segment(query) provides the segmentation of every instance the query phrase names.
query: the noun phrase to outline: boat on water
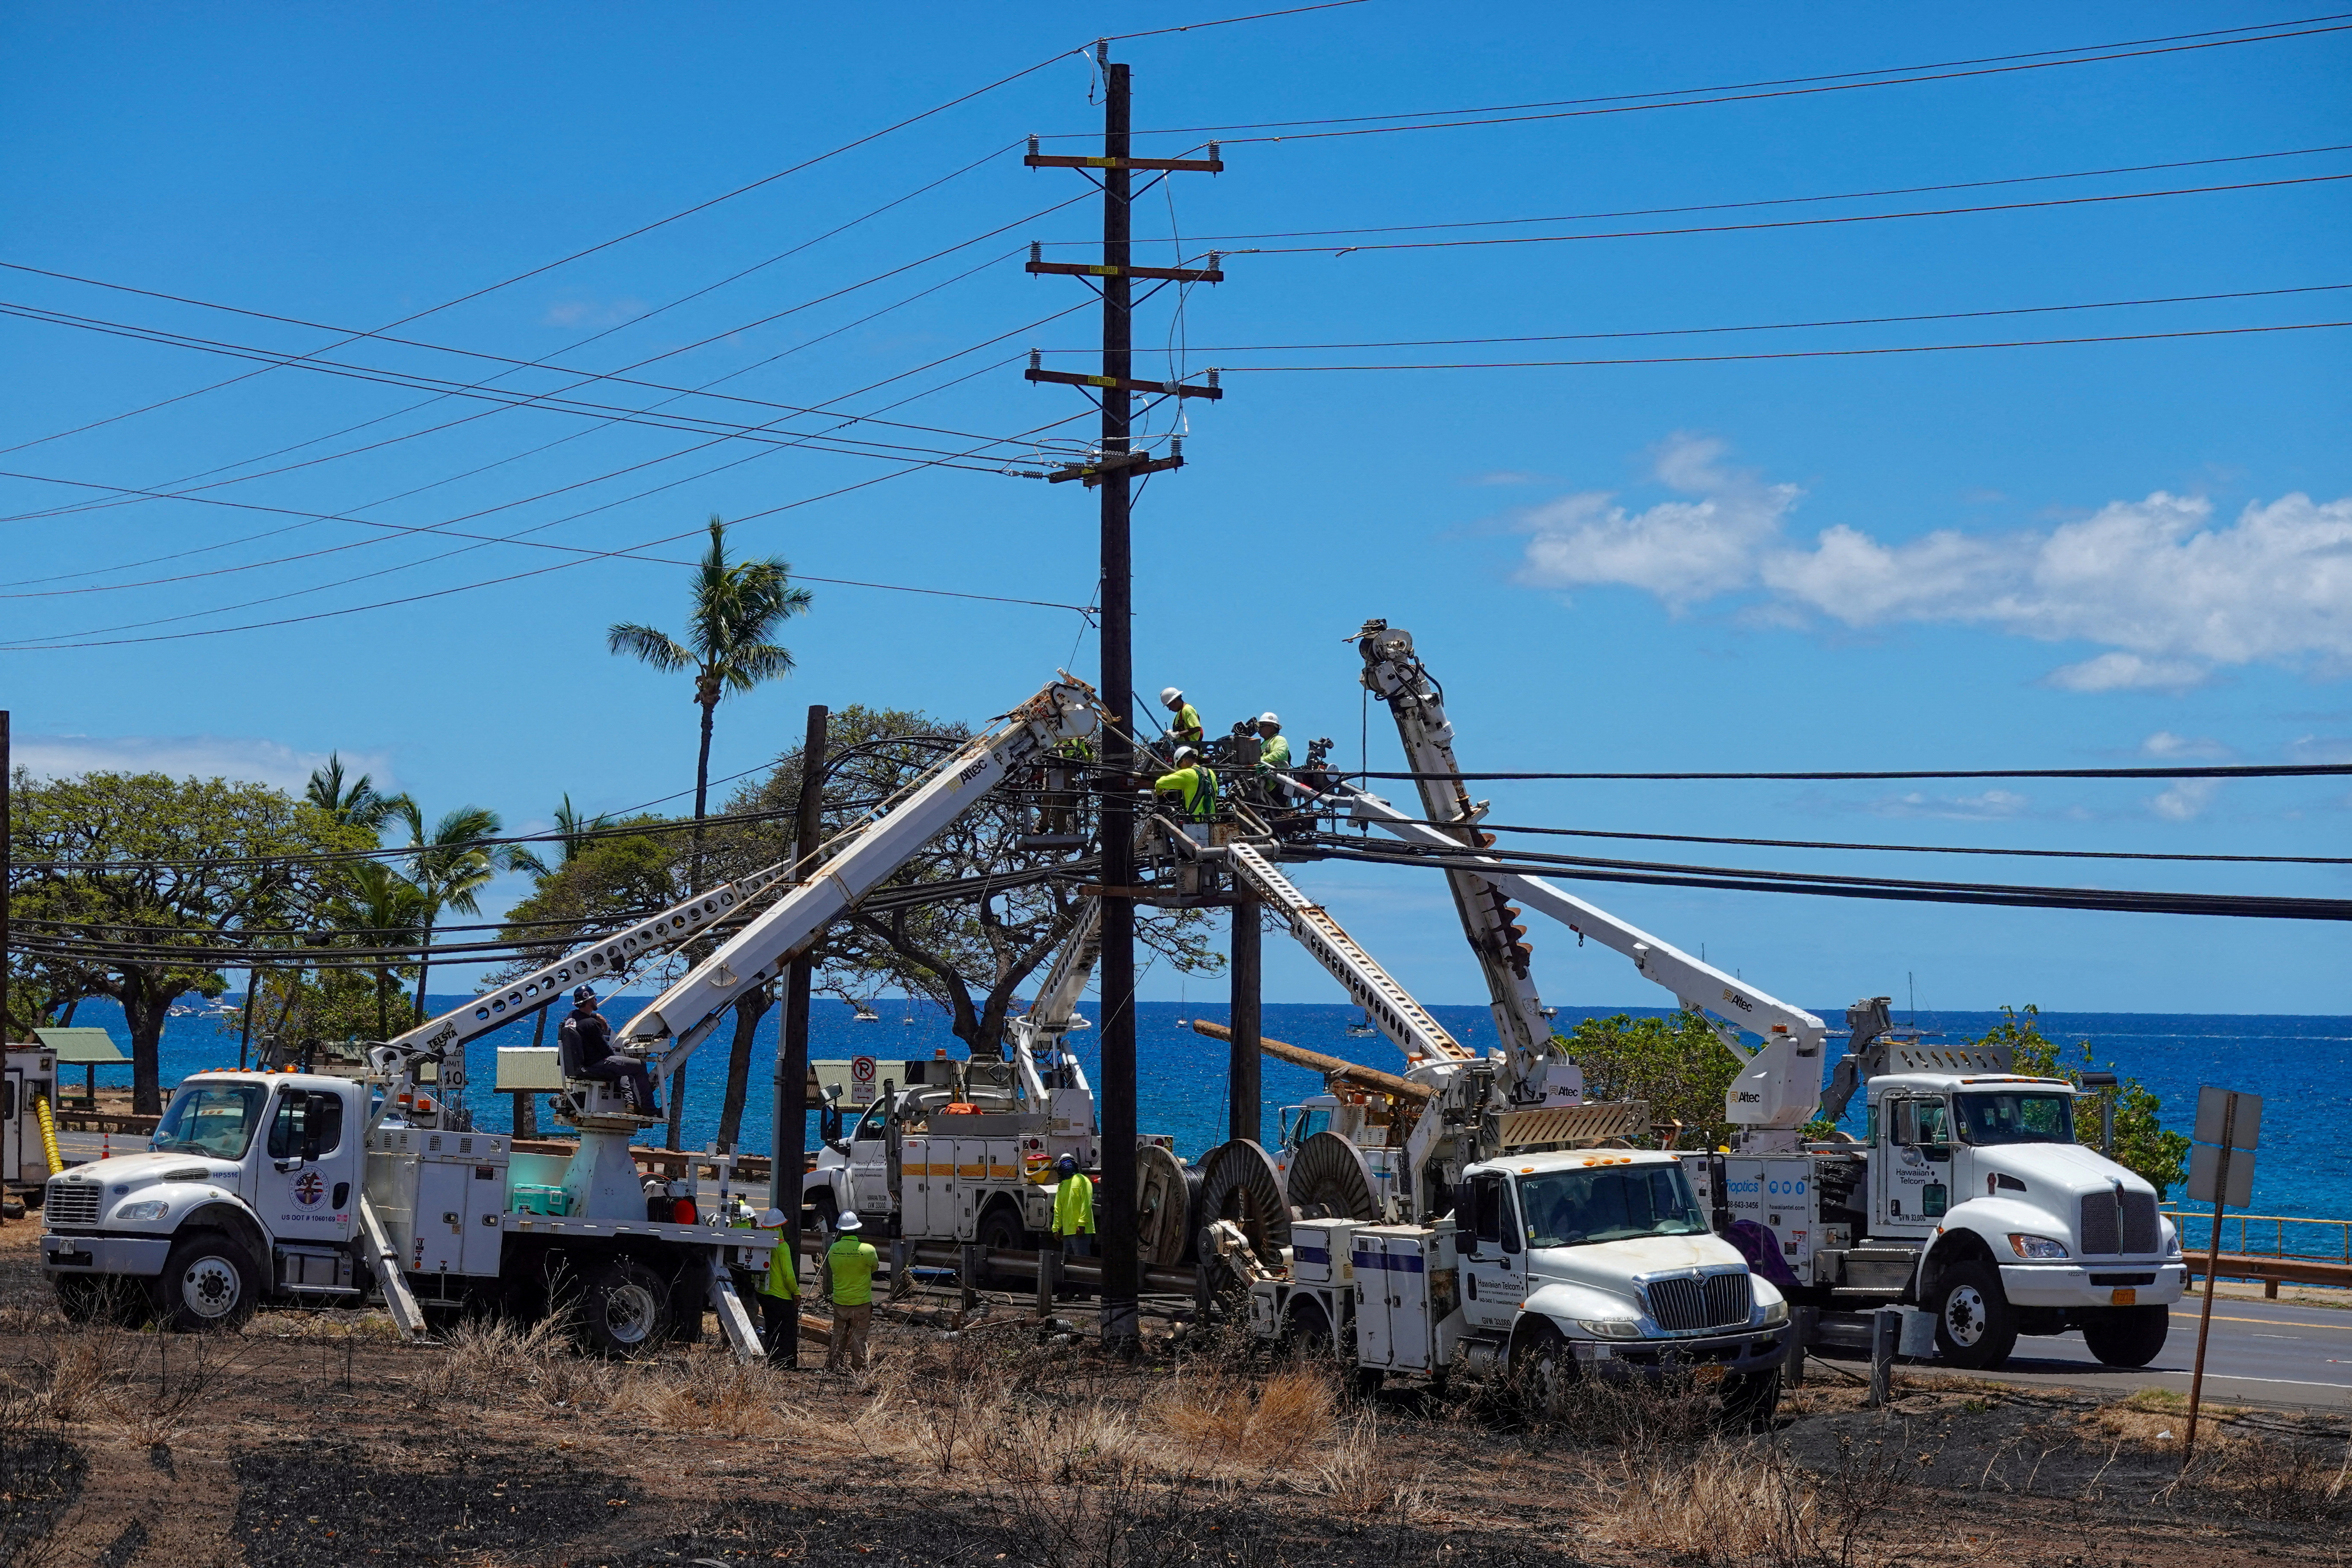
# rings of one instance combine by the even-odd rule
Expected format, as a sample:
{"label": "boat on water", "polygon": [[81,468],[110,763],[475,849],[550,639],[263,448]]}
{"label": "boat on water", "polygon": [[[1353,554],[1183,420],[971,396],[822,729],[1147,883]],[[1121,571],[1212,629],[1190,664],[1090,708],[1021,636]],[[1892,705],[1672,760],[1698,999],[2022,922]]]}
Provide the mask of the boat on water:
{"label": "boat on water", "polygon": [[1345,1026],[1345,1032],[1349,1037],[1369,1037],[1377,1033],[1376,1026],[1370,1022],[1367,1010],[1360,1012],[1359,1019],[1349,1023]]}
{"label": "boat on water", "polygon": [[861,1001],[854,1003],[853,1021],[861,1022],[873,1022],[879,1021],[879,1015],[872,1009],[868,1004]]}

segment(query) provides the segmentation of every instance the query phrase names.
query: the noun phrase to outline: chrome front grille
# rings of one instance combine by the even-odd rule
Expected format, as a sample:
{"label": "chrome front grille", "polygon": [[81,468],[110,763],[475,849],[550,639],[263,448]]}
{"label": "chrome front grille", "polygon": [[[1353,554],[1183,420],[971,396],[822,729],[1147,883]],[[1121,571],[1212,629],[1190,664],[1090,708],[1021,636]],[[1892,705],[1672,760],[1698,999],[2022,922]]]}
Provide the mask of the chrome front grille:
{"label": "chrome front grille", "polygon": [[2160,1230],[2155,1194],[2126,1191],[2124,1194],[2122,1223],[2123,1251],[2127,1254],[2152,1254],[2160,1250]]}
{"label": "chrome front grille", "polygon": [[2081,1245],[2084,1256],[2152,1254],[2160,1250],[2160,1223],[2154,1194],[2110,1190],[2085,1195],[2081,1201]]}
{"label": "chrome front grille", "polygon": [[60,1176],[50,1180],[47,1186],[44,1201],[47,1227],[53,1229],[70,1227],[95,1227],[99,1223],[102,1194],[102,1184]]}
{"label": "chrome front grille", "polygon": [[1651,1316],[1664,1330],[1683,1331],[1745,1325],[1751,1316],[1753,1297],[1750,1277],[1745,1270],[1653,1281],[1643,1288]]}

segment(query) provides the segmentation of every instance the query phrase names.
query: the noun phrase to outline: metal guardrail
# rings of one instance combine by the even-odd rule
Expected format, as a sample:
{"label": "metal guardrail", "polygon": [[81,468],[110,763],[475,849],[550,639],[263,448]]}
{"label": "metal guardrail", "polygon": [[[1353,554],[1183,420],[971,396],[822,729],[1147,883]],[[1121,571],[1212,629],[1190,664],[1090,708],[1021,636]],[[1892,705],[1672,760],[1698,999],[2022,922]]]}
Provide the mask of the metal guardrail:
{"label": "metal guardrail", "polygon": [[[2243,1257],[2266,1257],[2292,1260],[2333,1261],[2352,1266],[2352,1220],[2227,1213],[2222,1217],[2221,1243],[2225,1252]],[[2180,1233],[2184,1252],[2203,1253],[2210,1243],[2213,1215],[2168,1205],[2162,1206]]]}

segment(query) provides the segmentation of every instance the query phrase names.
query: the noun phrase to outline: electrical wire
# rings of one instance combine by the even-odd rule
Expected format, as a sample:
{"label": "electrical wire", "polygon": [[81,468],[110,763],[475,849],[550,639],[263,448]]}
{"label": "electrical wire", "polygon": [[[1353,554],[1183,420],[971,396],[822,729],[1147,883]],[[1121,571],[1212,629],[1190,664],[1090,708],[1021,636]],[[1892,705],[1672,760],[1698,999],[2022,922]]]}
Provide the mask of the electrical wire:
{"label": "electrical wire", "polygon": [[2077,768],[1865,771],[1702,772],[1492,772],[1472,773],[1360,772],[1333,776],[1390,780],[1489,781],[1879,781],[2042,778],[2089,778],[2170,779],[2326,776],[2352,773],[2352,763],[2284,763]]}
{"label": "electrical wire", "polygon": [[[1496,343],[1606,341],[1910,323],[2288,296],[2352,289],[2352,283],[2331,284],[1969,310],[1928,312],[1891,316],[1612,331],[1413,340],[1220,345],[1198,348],[1192,352],[1213,353],[1286,352],[1431,346],[1465,346]],[[1073,348],[1038,350],[1045,354],[1092,354],[1099,350]]]}
{"label": "electrical wire", "polygon": [[[1748,102],[2010,74],[2026,71],[2200,51],[2342,32],[2345,12],[2301,20],[2001,56],[1719,87],[1388,114],[1238,124],[1173,127],[1135,131],[1134,135],[1217,133],[1229,145],[1318,140],[1419,131],[1624,114],[1660,110]],[[1290,130],[1290,134],[1234,137],[1227,132],[1255,130]],[[1423,123],[1369,125],[1369,120],[1420,119]],[[1341,125],[1355,128],[1321,131],[1289,128]],[[1051,139],[1073,139],[1089,132],[1055,133]],[[2258,37],[2231,37],[2218,35],[2258,31]],[[1671,101],[1638,102],[1633,100],[1661,98]],[[2061,53],[2079,58],[2049,58]]]}
{"label": "electrical wire", "polygon": [[1708,354],[1428,363],[1249,365],[1223,367],[1223,374],[1431,371],[1739,363],[1875,356],[2105,343],[2151,342],[2332,330],[2352,325],[2352,321],[2321,321],[2147,332],[1908,345]]}
{"label": "electrical wire", "polygon": [[2244,855],[1879,844],[1599,830],[1495,824],[1482,819],[1471,824],[1406,818],[1417,826],[1459,828],[1466,826],[1483,833],[1753,847],[1926,854],[2141,861],[2314,865],[2352,865],[2352,857]]}
{"label": "electrical wire", "polygon": [[[2260,161],[2352,151],[2352,142],[2248,154],[2239,154],[2068,172],[1838,193],[1571,214],[1310,230],[1216,234],[1193,237],[1197,244],[1220,244],[1241,240],[1337,237],[1574,222],[1748,209],[1978,189]],[[1093,240],[1043,241],[1047,247],[1076,247],[1099,243]]]}
{"label": "electrical wire", "polygon": [[1586,880],[1883,900],[2125,912],[2188,914],[2276,919],[2352,921],[2352,900],[2197,894],[1903,880],[1517,854],[1500,858],[1466,852],[1376,851],[1345,847],[1355,841],[1330,835],[1319,837],[1317,847],[1287,851],[1302,858]]}

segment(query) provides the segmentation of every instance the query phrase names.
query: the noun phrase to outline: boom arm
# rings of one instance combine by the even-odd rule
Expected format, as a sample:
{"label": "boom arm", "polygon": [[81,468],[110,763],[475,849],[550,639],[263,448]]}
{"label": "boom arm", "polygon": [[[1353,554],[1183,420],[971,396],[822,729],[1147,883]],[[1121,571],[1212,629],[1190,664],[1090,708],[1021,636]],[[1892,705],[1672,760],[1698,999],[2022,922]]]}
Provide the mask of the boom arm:
{"label": "boom arm", "polygon": [[986,733],[973,738],[941,763],[919,786],[859,833],[852,844],[802,881],[667,990],[626,1025],[622,1037],[646,1051],[656,1074],[667,1079],[715,1028],[737,998],[776,973],[789,958],[995,788],[1013,770],[1066,739],[1092,733],[1100,706],[1090,687],[1067,679],[1046,687]]}
{"label": "boom arm", "polygon": [[[1529,971],[1530,950],[1518,911],[1494,881],[1473,871],[1449,868],[1447,879],[1465,932],[1486,981],[1499,1037],[1505,1042],[1517,1079],[1525,1082],[1549,1053],[1552,1029]],[[1445,715],[1442,689],[1413,654],[1411,633],[1370,621],[1357,641],[1365,664],[1361,683],[1388,705],[1397,724],[1410,771],[1423,775],[1461,773],[1453,747],[1454,728]],[[1473,803],[1458,780],[1425,776],[1417,781],[1426,820],[1448,826],[1432,830],[1461,847],[1476,849],[1490,841],[1474,826],[1486,806]],[[1573,1094],[1581,1093],[1580,1075],[1570,1064],[1554,1063],[1545,1072],[1549,1087]]]}

